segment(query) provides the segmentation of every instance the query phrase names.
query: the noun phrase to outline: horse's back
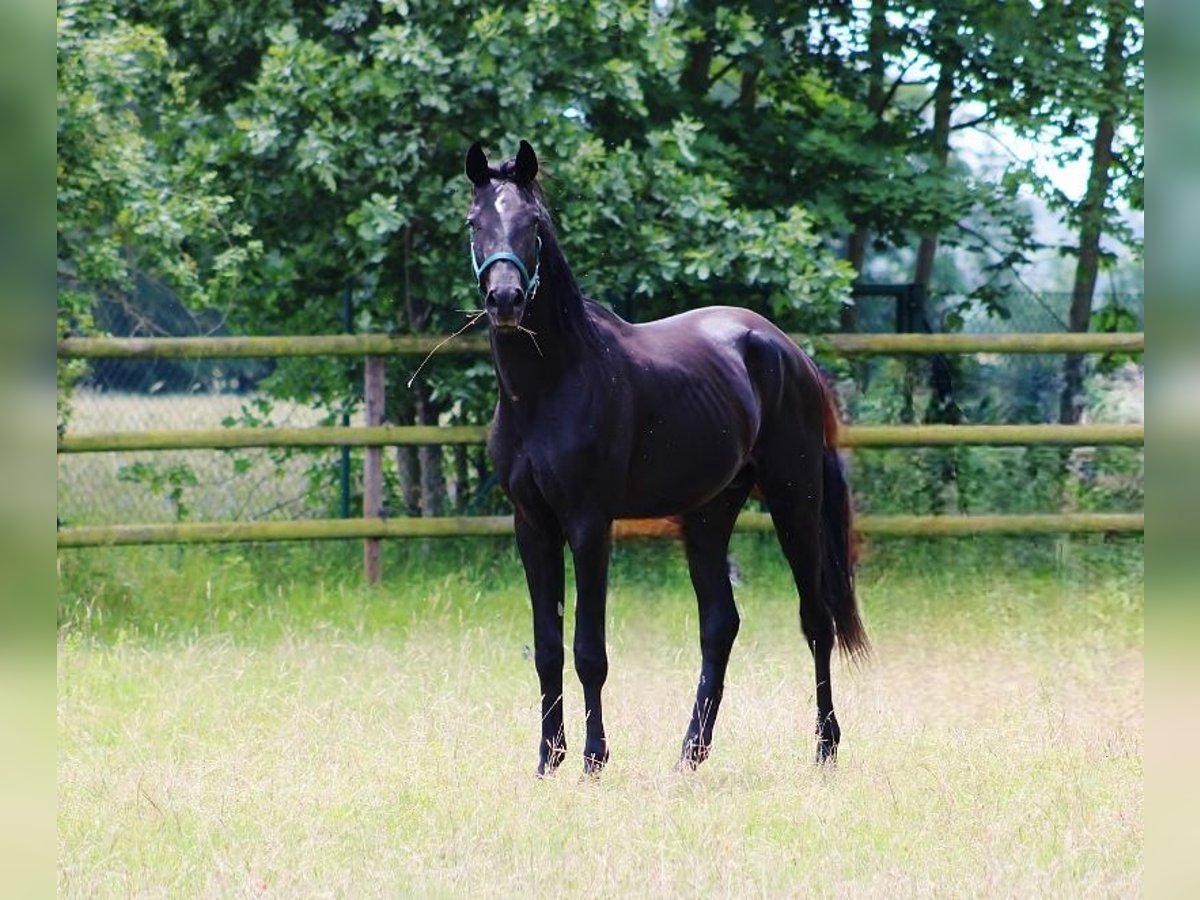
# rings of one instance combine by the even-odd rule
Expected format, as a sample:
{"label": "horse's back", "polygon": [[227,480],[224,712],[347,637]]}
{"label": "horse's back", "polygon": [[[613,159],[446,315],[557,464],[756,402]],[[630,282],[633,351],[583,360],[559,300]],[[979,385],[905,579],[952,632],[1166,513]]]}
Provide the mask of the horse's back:
{"label": "horse's back", "polygon": [[713,306],[694,310],[640,325],[629,326],[630,344],[637,359],[662,370],[686,369],[691,376],[704,375],[723,380],[740,395],[744,404],[769,405],[773,402],[805,402],[820,390],[820,379],[813,363],[785,333],[764,316],[741,307]]}
{"label": "horse's back", "polygon": [[[804,357],[797,347],[767,319],[751,311],[732,307],[708,307],[640,325],[621,325],[618,339],[627,365],[629,387],[635,399],[627,491],[621,515],[635,515],[685,511],[713,497],[749,465],[765,428],[780,430],[771,420],[786,414],[786,407],[803,399],[796,382],[804,376]],[[663,502],[651,509],[642,506],[641,498],[656,496]]]}
{"label": "horse's back", "polygon": [[688,377],[701,382],[721,381],[737,400],[755,431],[751,441],[756,444],[766,434],[794,447],[808,447],[810,434],[824,434],[825,386],[816,364],[791,338],[763,315],[740,307],[717,306],[697,309],[643,325],[633,326],[660,359],[669,358],[668,366],[688,366]]}

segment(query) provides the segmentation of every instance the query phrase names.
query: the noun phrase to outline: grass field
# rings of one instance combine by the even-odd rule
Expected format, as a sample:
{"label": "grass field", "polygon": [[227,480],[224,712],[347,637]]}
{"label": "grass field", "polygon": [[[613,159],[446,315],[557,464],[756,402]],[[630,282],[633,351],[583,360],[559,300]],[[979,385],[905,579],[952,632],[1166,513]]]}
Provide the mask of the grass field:
{"label": "grass field", "polygon": [[746,536],[734,548],[747,580],[738,593],[743,618],[711,759],[694,774],[673,772],[698,668],[695,610],[682,566],[660,545],[619,547],[609,608],[610,677],[605,698],[613,761],[598,781],[580,781],[581,695],[570,672],[566,700],[571,756],[555,779],[533,778],[538,710],[524,588],[508,543],[389,546],[385,587],[373,592],[356,586],[355,546],[233,548],[223,552],[153,548],[60,555],[58,671],[58,891],[61,896],[659,896],[707,893],[728,896],[1126,896],[1143,892],[1143,577],[1141,542],[906,542],[874,547],[859,581],[875,659],[835,671],[835,698],[845,738],[836,771],[811,766],[812,674],[786,577],[769,543]]}

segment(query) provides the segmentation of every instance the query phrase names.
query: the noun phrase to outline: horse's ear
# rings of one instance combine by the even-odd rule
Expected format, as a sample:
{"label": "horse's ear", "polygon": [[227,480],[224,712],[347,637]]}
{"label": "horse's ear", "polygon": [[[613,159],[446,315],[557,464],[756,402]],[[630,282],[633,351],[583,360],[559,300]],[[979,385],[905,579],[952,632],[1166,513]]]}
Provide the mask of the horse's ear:
{"label": "horse's ear", "polygon": [[465,172],[467,176],[475,185],[480,186],[487,184],[490,179],[489,164],[480,142],[476,141],[470,146],[465,159]]}
{"label": "horse's ear", "polygon": [[538,162],[536,154],[530,144],[526,140],[521,140],[515,162],[515,180],[519,183],[526,184],[532,182],[538,171]]}

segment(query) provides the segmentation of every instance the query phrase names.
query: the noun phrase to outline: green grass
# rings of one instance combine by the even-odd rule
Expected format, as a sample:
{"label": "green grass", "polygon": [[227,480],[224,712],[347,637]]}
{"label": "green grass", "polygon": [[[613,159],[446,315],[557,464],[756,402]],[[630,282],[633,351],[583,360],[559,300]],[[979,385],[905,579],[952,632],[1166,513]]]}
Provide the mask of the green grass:
{"label": "green grass", "polygon": [[613,761],[598,782],[579,781],[583,702],[570,671],[565,699],[571,756],[559,777],[533,778],[538,712],[524,587],[508,542],[389,546],[386,583],[374,592],[358,587],[354,545],[237,548],[223,552],[150,548],[60,556],[58,699],[58,889],[63,896],[673,895],[700,892],[730,895],[1125,895],[1143,890],[1143,604],[1140,542],[896,542],[873,547],[859,583],[876,655],[868,665],[835,670],[835,698],[844,732],[842,759],[834,772],[811,767],[812,676],[785,573],[769,543],[748,536],[734,547],[747,581],[738,593],[743,618],[711,759],[694,775],[672,771],[699,667],[694,605],[682,565],[667,545],[621,546],[615,559],[609,621],[611,672],[605,699]]}

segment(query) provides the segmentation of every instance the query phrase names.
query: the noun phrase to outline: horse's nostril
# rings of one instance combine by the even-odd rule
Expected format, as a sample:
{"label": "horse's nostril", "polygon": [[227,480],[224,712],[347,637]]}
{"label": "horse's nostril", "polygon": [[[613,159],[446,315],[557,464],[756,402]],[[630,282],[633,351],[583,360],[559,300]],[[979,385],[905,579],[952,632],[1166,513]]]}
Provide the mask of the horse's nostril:
{"label": "horse's nostril", "polygon": [[521,305],[525,298],[524,292],[520,288],[505,285],[490,290],[485,298],[485,306],[490,310],[494,309],[506,313],[515,309]]}

